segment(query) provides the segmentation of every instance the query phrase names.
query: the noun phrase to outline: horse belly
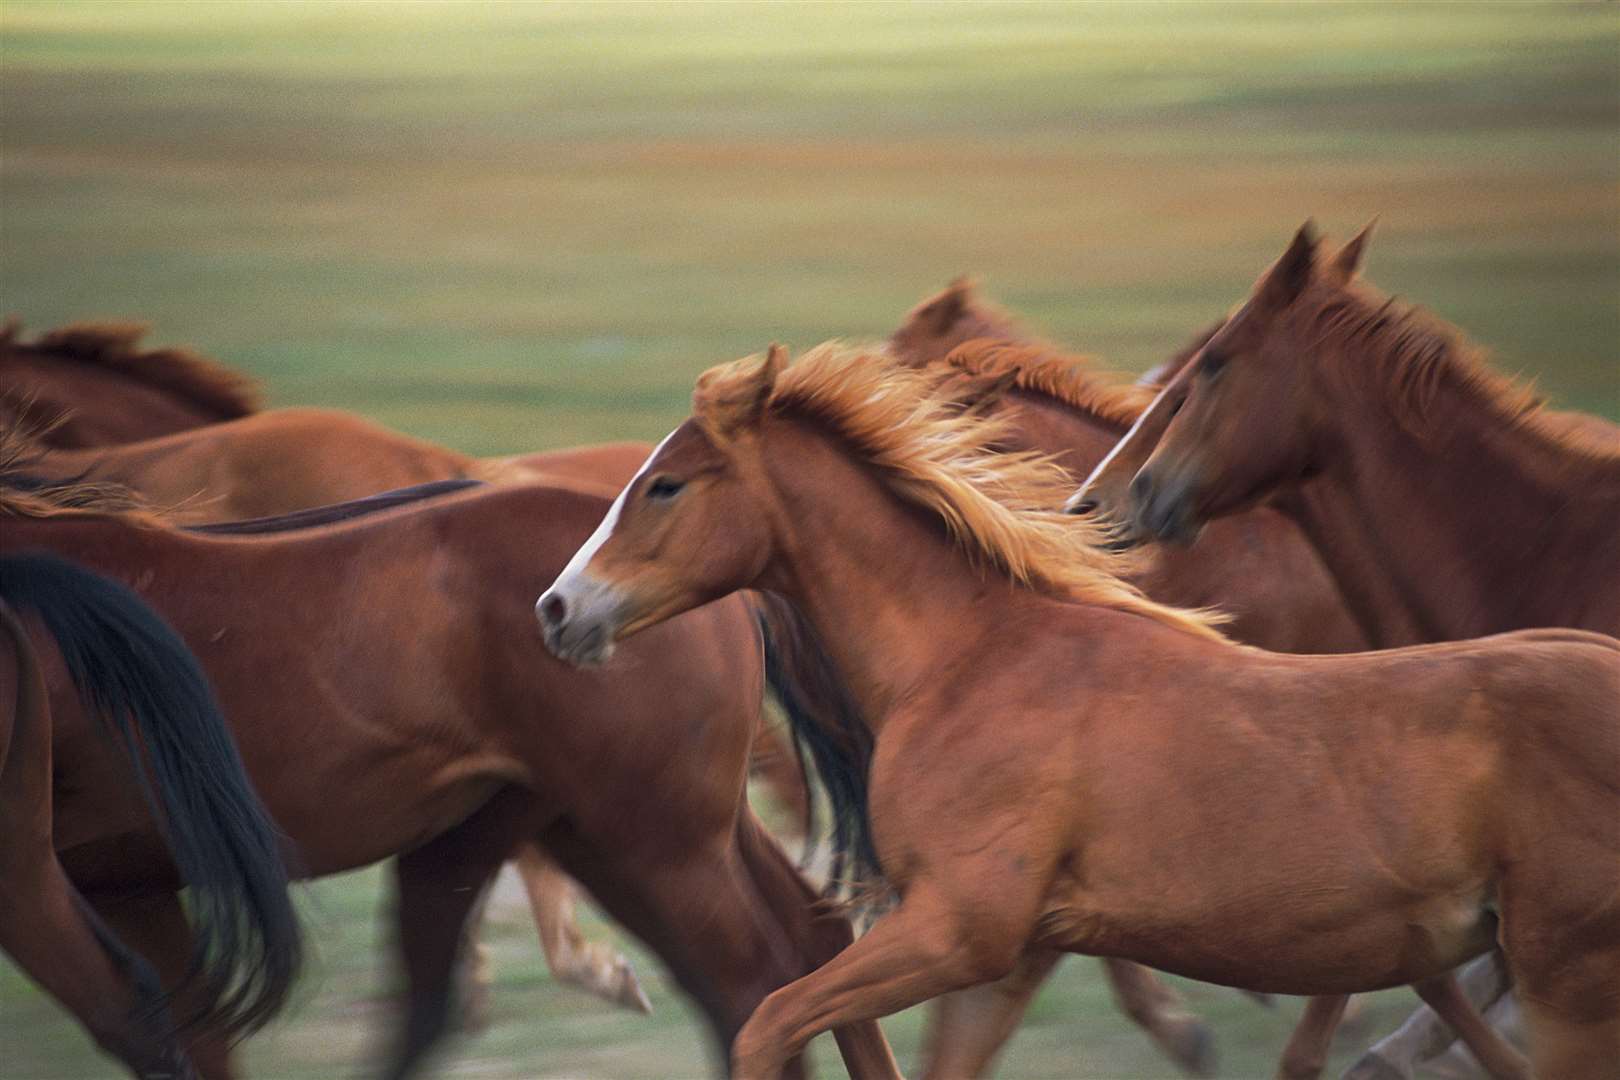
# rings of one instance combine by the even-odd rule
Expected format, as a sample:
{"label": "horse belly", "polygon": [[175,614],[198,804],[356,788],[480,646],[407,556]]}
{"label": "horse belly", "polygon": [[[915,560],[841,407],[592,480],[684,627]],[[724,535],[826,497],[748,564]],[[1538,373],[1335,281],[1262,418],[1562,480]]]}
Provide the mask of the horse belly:
{"label": "horse belly", "polygon": [[1448,970],[1491,948],[1497,926],[1482,890],[1466,889],[1396,902],[1381,889],[1321,888],[1286,882],[1277,887],[1218,892],[1196,889],[1174,896],[1120,896],[1106,903],[1077,888],[1059,898],[1045,921],[1047,940],[1072,951],[1125,958],[1187,977],[1262,992],[1294,994],[1349,993],[1402,985]]}

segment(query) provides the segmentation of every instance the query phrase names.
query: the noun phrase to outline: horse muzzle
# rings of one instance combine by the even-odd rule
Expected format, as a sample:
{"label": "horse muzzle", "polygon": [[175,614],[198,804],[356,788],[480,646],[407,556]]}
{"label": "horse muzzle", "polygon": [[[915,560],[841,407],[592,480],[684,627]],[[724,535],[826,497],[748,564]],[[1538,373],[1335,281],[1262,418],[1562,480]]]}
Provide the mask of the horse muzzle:
{"label": "horse muzzle", "polygon": [[604,664],[613,656],[617,631],[622,623],[623,602],[615,588],[585,576],[564,574],[536,602],[535,609],[546,648],[560,660],[578,667],[592,667]]}

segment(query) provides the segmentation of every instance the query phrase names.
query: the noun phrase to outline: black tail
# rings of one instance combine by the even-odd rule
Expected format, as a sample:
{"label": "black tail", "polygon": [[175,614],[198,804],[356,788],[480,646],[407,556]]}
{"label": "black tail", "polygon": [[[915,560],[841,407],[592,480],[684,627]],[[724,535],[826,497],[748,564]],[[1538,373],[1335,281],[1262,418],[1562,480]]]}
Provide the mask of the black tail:
{"label": "black tail", "polygon": [[186,645],[145,603],[125,587],[50,555],[32,554],[0,557],[0,596],[12,605],[37,612],[55,639],[79,694],[105,718],[128,753],[184,882],[190,887],[190,909],[196,947],[191,975],[209,1004],[201,1014],[183,1019],[229,1033],[246,1033],[265,1024],[286,1000],[301,960],[301,937],[278,847],[278,832],[255,795],[206,678]]}
{"label": "black tail", "polygon": [[[788,717],[808,789],[810,780],[804,754],[809,753],[829,803],[832,826],[833,861],[826,892],[836,897],[848,886],[857,893],[882,882],[883,872],[872,841],[868,799],[869,774],[873,751],[873,736],[834,664],[818,640],[812,627],[789,601],[775,594],[761,593],[755,596],[756,618],[762,634],[767,681]],[[814,836],[814,799],[808,801],[806,836]]]}

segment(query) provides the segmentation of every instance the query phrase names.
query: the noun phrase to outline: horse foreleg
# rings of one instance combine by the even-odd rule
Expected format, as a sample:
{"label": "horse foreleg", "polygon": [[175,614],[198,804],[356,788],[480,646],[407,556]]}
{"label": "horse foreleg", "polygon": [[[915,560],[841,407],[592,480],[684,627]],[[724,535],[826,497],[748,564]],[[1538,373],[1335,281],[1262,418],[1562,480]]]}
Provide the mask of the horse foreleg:
{"label": "horse foreleg", "polygon": [[880,918],[871,930],[826,965],[767,997],[740,1032],[733,1047],[733,1074],[748,1080],[774,1080],[814,1036],[832,1028],[885,1016],[943,994],[1007,976],[1022,953],[1023,935],[997,914],[952,903],[926,883],[913,883],[897,909]]}
{"label": "horse foreleg", "polygon": [[[754,883],[779,924],[798,950],[801,976],[825,964],[853,943],[854,935],[848,920],[839,912],[825,910],[819,895],[798,871],[787,854],[746,806],[739,824],[740,850]],[[835,1029],[834,1034],[849,1073],[852,1077],[901,1079],[888,1042],[877,1024],[870,1021]]]}
{"label": "horse foreleg", "polygon": [[405,978],[406,1013],[383,1075],[391,1080],[402,1080],[416,1071],[431,1048],[446,1033],[453,1012],[456,966],[467,936],[469,916],[512,848],[515,836],[535,810],[530,795],[512,787],[502,791],[468,820],[395,860],[397,940]]}
{"label": "horse foreleg", "polygon": [[[767,907],[735,843],[709,834],[686,836],[681,843],[638,846],[594,841],[565,824],[547,831],[542,838],[546,847],[615,919],[650,946],[705,1015],[723,1053],[728,1053],[738,1030],[770,991],[788,983],[800,972],[795,948]],[[790,1075],[804,1076],[802,1060],[794,1058]]]}
{"label": "horse foreleg", "polygon": [[589,941],[578,927],[575,911],[573,883],[554,862],[530,841],[520,846],[513,861],[525,888],[547,964],[557,981],[580,987],[592,994],[646,1015],[653,1010],[628,958],[605,943]]}
{"label": "horse foreleg", "polygon": [[[1459,1035],[1433,1007],[1416,1009],[1398,1029],[1365,1052],[1343,1075],[1343,1080],[1403,1080],[1412,1076],[1418,1065],[1443,1053]],[[1455,974],[1454,988],[1460,991],[1459,998],[1473,1012],[1485,1010],[1507,991],[1509,981],[1500,953],[1495,951],[1470,962]]]}
{"label": "horse foreleg", "polygon": [[1214,1037],[1207,1025],[1198,1017],[1187,1011],[1179,994],[1159,978],[1151,969],[1125,960],[1106,958],[1101,960],[1112,987],[1116,1004],[1128,1017],[1145,1030],[1168,1056],[1187,1074],[1197,1077],[1213,1075],[1215,1063]]}
{"label": "horse foreleg", "polygon": [[1025,953],[1012,973],[1000,980],[959,990],[938,997],[930,1010],[924,1045],[924,1077],[942,1080],[983,1075],[994,1058],[1013,1034],[1033,996],[1061,958],[1061,953],[1046,950],[1035,950]]}

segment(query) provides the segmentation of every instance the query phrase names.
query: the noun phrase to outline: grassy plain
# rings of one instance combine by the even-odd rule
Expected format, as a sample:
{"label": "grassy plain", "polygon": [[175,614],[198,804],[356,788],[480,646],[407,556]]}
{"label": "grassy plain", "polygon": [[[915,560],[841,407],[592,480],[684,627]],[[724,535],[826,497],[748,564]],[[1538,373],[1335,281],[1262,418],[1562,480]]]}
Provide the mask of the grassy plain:
{"label": "grassy plain", "polygon": [[[1382,214],[1369,272],[1376,282],[1439,310],[1564,404],[1620,417],[1620,13],[1611,5],[521,5],[39,4],[0,2],[0,307],[37,329],[88,316],[147,319],[157,342],[193,344],[265,379],[274,404],[337,404],[475,453],[507,452],[615,438],[657,438],[679,420],[698,371],[768,343],[881,336],[917,298],[964,271],[1050,336],[1128,369],[1145,369],[1237,299],[1306,215],[1342,234]],[[682,1005],[643,959],[657,1013],[649,1020],[609,1012],[550,983],[519,910],[499,907],[493,934],[501,972],[495,1027],[447,1064],[454,1077],[681,1076],[705,1072],[704,1046]],[[380,1018],[376,872],[312,885],[306,895],[320,960],[296,1011],[246,1048],[253,1075],[291,1080],[353,1073]],[[1093,963],[1073,960],[1038,1000],[1000,1070],[1005,1077],[1151,1077],[1168,1070],[1110,1005]],[[76,1029],[0,964],[0,1077],[63,1080],[110,1075]],[[1221,1033],[1224,1076],[1267,1075],[1298,1003],[1267,1013],[1227,990],[1187,988]],[[1341,1042],[1336,1062],[1404,1016],[1409,996],[1389,992]],[[904,1061],[914,1061],[920,1021],[914,1012],[885,1024]]]}

